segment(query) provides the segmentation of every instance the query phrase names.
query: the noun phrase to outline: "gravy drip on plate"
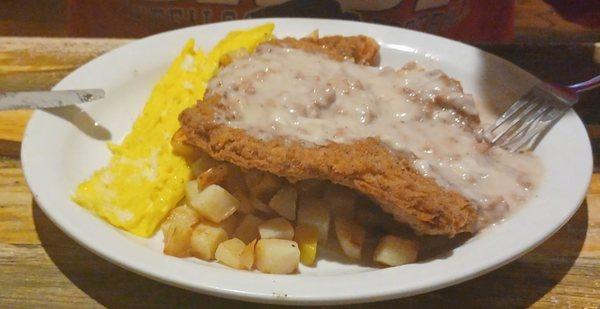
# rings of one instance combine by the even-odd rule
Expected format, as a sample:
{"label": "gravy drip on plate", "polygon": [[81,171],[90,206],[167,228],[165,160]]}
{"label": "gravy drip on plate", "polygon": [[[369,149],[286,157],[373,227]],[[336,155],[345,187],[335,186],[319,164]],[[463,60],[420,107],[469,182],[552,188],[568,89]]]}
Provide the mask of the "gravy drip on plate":
{"label": "gravy drip on plate", "polygon": [[539,160],[532,153],[511,153],[479,142],[474,132],[479,129],[477,110],[470,95],[463,94],[460,84],[438,70],[427,71],[412,63],[397,71],[387,67],[377,68],[358,65],[352,62],[337,62],[319,54],[312,54],[300,50],[263,44],[254,54],[236,60],[220,72],[209,84],[210,94],[221,96],[221,102],[217,108],[216,117],[217,121],[246,131],[258,139],[268,140],[275,137],[284,137],[301,141],[307,144],[348,143],[370,137],[378,138],[391,149],[408,154],[416,170],[425,176],[432,177],[442,186],[466,196],[478,208],[480,228],[503,217],[509,209],[521,205],[528,199],[537,183],[542,169]]}

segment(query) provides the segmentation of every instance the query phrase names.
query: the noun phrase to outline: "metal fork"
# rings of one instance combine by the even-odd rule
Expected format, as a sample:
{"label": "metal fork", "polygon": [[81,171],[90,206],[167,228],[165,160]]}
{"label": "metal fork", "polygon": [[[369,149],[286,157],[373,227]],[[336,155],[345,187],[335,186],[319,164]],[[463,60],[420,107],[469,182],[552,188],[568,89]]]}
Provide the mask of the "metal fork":
{"label": "metal fork", "polygon": [[553,125],[575,104],[580,100],[578,94],[600,86],[600,74],[592,79],[576,84],[565,86],[547,83],[543,83],[534,87],[507,109],[505,113],[499,117],[495,123],[483,131],[483,138],[492,144],[502,147],[512,152],[520,150],[536,137],[540,137]]}

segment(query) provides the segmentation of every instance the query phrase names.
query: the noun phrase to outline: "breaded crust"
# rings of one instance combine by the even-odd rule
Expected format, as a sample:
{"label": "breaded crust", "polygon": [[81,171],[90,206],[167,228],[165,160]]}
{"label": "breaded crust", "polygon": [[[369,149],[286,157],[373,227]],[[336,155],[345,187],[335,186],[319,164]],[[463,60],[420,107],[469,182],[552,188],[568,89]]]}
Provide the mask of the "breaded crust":
{"label": "breaded crust", "polygon": [[[393,215],[396,220],[410,225],[417,233],[435,235],[446,235],[451,237],[458,233],[473,231],[473,225],[477,217],[476,211],[469,201],[457,193],[449,191],[441,187],[432,179],[424,177],[413,168],[411,161],[407,156],[389,149],[377,139],[369,138],[349,144],[330,143],[324,146],[306,145],[302,143],[282,138],[276,138],[266,141],[257,139],[240,130],[214,121],[214,106],[219,103],[219,96],[211,96],[195,106],[184,111],[180,116],[180,122],[188,143],[200,148],[216,159],[230,162],[244,168],[261,170],[285,177],[292,181],[308,179],[325,179],[354,189],[372,198],[387,212]],[[281,44],[311,52],[322,52],[337,60],[350,58],[359,63],[372,64],[376,62],[378,45],[371,39],[362,36],[330,39],[285,39],[270,43]]]}
{"label": "breaded crust", "polygon": [[285,38],[268,42],[268,44],[283,46],[287,46],[292,48],[301,49],[307,52],[324,54],[333,59],[338,61],[351,60],[358,64],[369,65],[376,65],[379,61],[379,45],[370,37],[360,35],[358,36],[329,36],[321,38],[304,38],[300,39],[290,38]]}

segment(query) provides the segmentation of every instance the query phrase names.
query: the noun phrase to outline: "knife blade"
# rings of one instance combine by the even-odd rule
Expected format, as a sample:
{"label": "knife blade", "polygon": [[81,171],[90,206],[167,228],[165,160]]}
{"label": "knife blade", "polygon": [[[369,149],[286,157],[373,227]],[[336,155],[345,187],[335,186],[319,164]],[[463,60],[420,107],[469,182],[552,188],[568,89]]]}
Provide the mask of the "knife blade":
{"label": "knife blade", "polygon": [[82,89],[80,90],[68,90],[46,91],[11,92],[0,92],[0,110],[28,109],[47,108],[66,106],[71,105],[85,103],[103,98],[105,94],[104,90],[100,89]]}

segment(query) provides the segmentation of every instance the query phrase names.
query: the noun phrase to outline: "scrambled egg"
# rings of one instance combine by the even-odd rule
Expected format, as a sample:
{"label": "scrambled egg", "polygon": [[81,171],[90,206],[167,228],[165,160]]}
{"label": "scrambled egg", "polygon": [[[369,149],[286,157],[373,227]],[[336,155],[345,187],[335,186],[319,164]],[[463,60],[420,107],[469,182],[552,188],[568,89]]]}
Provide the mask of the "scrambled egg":
{"label": "scrambled egg", "polygon": [[189,40],[170,68],[154,88],[152,93],[141,114],[135,122],[133,128],[120,145],[108,144],[113,155],[108,166],[96,171],[91,178],[81,183],[72,197],[74,201],[116,226],[140,236],[146,237],[151,236],[167,214],[184,197],[184,184],[191,178],[191,171],[185,159],[172,153],[171,137],[179,128],[178,116],[184,109],[194,105],[197,101],[203,98],[207,83],[218,71],[220,63],[226,61],[228,54],[243,49],[252,52],[256,46],[272,37],[273,24],[266,24],[249,30],[231,32],[207,54],[194,49],[195,44],[194,40]]}

